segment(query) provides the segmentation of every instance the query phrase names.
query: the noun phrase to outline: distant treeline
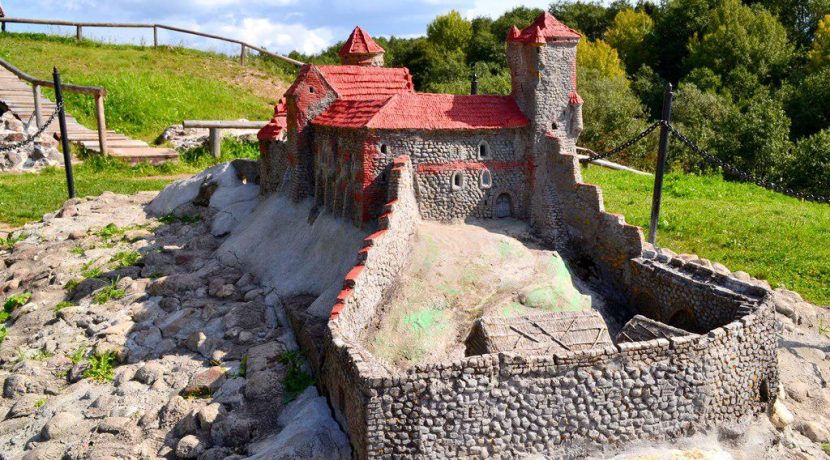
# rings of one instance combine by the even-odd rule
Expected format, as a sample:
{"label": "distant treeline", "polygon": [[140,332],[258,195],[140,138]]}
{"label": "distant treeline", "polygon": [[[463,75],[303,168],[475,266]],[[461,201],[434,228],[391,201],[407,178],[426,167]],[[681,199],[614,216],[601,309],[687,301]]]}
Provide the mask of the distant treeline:
{"label": "distant treeline", "polygon": [[[779,181],[799,189],[830,195],[830,0],[669,0],[656,4],[648,2],[633,4],[618,0],[606,6],[599,2],[555,2],[548,9],[556,18],[585,35],[578,49],[579,91],[584,100],[585,129],[580,144],[602,152],[634,135],[659,116],[663,90],[667,81],[675,84],[674,124],[702,146],[724,160],[763,178]],[[542,11],[519,6],[496,19],[481,17],[467,21],[456,10],[437,18],[428,26],[425,38],[375,38],[386,50],[386,65],[409,67],[418,91],[469,93],[471,74],[479,75],[481,93],[502,94],[510,93],[510,76],[504,53],[506,33],[513,24],[521,28],[531,23]],[[657,140],[653,135],[648,141],[619,156],[617,160],[643,169],[653,168]],[[712,168],[677,143],[672,145],[671,168],[692,172],[710,172]],[[292,52],[291,57],[317,63],[337,63],[338,44],[313,57]]]}

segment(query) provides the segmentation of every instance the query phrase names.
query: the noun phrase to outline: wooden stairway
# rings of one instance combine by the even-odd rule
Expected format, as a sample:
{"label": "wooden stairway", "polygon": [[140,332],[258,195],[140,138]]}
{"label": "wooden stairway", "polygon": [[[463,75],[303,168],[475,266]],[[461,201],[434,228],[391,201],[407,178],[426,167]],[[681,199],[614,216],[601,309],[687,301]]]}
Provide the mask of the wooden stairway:
{"label": "wooden stairway", "polygon": [[[152,147],[144,141],[135,140],[114,131],[108,130],[106,134],[108,155],[132,163],[148,162],[157,163],[178,158],[178,153],[174,149]],[[0,67],[0,103],[6,106],[25,123],[29,123],[34,116],[35,107],[32,87],[5,68]],[[85,127],[67,113],[66,118],[68,136],[71,143],[81,146],[90,151],[100,153],[98,132]],[[41,96],[41,119],[45,123],[56,109],[55,103]],[[55,120],[45,131],[59,140],[60,136],[59,123]]]}

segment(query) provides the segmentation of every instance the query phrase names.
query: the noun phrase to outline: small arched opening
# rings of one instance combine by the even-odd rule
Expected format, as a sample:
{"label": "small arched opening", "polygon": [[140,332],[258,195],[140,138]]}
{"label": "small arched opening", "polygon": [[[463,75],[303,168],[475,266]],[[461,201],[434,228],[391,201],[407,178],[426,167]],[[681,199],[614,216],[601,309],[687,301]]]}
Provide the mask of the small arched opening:
{"label": "small arched opening", "polygon": [[760,384],[759,389],[759,401],[762,403],[769,403],[770,399],[770,393],[768,381],[767,379],[763,379]]}
{"label": "small arched opening", "polygon": [[452,190],[461,190],[464,186],[464,173],[461,171],[457,171],[453,173],[451,180]]}
{"label": "small arched opening", "polygon": [[388,144],[381,144],[380,147],[380,153],[385,154],[387,154],[389,151],[389,147],[386,145]]}
{"label": "small arched opening", "polygon": [[488,170],[484,170],[481,175],[480,182],[480,188],[484,189],[488,189],[492,187],[492,176],[490,171]]}
{"label": "small arched opening", "polygon": [[490,158],[491,156],[490,152],[490,148],[486,141],[482,141],[478,146],[478,159],[481,160],[485,160]]}
{"label": "small arched opening", "polygon": [[513,213],[513,204],[511,196],[507,193],[503,193],[497,196],[494,206],[494,210],[493,215],[496,218],[503,218],[512,217]]}

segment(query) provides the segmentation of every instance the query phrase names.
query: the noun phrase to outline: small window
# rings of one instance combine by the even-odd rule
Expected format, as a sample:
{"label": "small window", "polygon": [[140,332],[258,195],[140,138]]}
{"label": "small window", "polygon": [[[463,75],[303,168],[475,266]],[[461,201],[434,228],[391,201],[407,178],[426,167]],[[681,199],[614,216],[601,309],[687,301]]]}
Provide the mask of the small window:
{"label": "small window", "polygon": [[478,158],[481,159],[486,159],[490,158],[490,150],[489,145],[485,142],[481,142],[478,147]]}
{"label": "small window", "polygon": [[452,190],[459,190],[463,188],[464,184],[464,173],[460,171],[455,171],[452,176]]}
{"label": "small window", "polygon": [[482,173],[480,180],[480,187],[483,189],[489,189],[492,185],[492,176],[490,171],[485,169]]}
{"label": "small window", "polygon": [[387,154],[389,149],[388,150],[388,146],[385,144],[381,144],[380,148],[380,152],[383,154]]}
{"label": "small window", "polygon": [[558,128],[558,124],[555,122],[553,122],[551,126],[553,130],[557,130]]}
{"label": "small window", "polygon": [[308,87],[309,93],[313,93],[315,92],[314,87],[310,86]]}

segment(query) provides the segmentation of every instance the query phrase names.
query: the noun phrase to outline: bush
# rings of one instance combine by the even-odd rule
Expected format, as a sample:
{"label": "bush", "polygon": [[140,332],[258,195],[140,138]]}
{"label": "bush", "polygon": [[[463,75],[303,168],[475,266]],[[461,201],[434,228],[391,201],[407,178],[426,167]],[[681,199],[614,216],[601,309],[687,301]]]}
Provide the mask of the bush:
{"label": "bush", "polygon": [[796,189],[824,196],[830,196],[830,129],[825,129],[809,137],[799,140],[795,146],[792,160],[787,169],[787,181],[789,186]]}

